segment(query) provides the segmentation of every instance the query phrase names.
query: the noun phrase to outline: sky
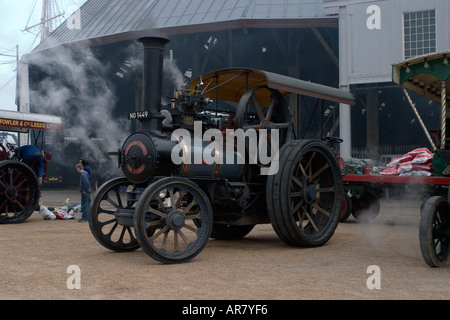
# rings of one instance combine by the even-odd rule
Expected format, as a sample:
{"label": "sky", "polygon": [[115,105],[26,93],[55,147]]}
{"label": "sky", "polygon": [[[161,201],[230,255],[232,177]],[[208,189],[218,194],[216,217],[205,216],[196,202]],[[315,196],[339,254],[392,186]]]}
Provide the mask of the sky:
{"label": "sky", "polygon": [[[16,46],[19,45],[19,55],[20,57],[32,51],[40,42],[39,30],[37,28],[32,30],[33,33],[21,31],[40,22],[42,13],[42,0],[0,0],[0,109],[5,110],[18,110],[15,104],[16,86]],[[53,0],[61,13],[66,12],[69,7],[73,5],[81,7],[87,0]]]}

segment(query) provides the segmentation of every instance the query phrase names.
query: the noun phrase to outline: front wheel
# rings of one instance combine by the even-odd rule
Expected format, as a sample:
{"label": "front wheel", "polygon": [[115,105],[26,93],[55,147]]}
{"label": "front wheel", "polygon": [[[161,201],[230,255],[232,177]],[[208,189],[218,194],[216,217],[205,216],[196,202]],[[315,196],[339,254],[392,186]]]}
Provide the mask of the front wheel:
{"label": "front wheel", "polygon": [[432,267],[441,267],[445,265],[448,259],[450,248],[450,206],[448,201],[444,197],[434,196],[427,200],[423,206],[421,213],[419,237],[420,239],[420,246],[423,258],[428,265]]}
{"label": "front wheel", "polygon": [[[89,224],[92,234],[99,243],[108,249],[113,251],[120,252],[134,251],[140,247],[133,230],[133,218],[135,201],[130,201],[129,192],[135,189],[134,185],[126,178],[116,178],[107,182],[100,187],[95,194],[89,210]],[[132,223],[126,223],[127,217]]]}
{"label": "front wheel", "polygon": [[165,178],[155,182],[145,189],[137,204],[134,220],[134,225],[137,238],[144,252],[157,261],[168,264],[183,263],[189,261],[199,254],[207,244],[211,234],[213,222],[213,213],[208,197],[196,184],[189,180],[182,178]]}

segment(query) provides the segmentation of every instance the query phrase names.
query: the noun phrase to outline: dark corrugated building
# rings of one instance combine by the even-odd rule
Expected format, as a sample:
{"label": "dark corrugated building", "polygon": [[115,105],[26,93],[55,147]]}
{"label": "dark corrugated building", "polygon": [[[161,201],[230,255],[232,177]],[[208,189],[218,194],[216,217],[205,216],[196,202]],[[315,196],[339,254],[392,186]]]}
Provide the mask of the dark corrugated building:
{"label": "dark corrugated building", "polygon": [[[71,163],[81,157],[95,159],[97,169],[104,165],[103,154],[115,150],[128,133],[135,129],[135,124],[125,118],[140,103],[141,77],[141,45],[135,40],[141,36],[156,35],[170,38],[170,42],[166,50],[165,79],[163,96],[170,97],[178,86],[209,71],[230,67],[248,67],[278,73],[335,87],[339,86],[338,55],[338,18],[324,14],[323,0],[140,0],[89,0],[81,8],[39,45],[24,60],[29,65],[30,89],[30,110],[55,113],[66,119],[66,138],[55,161],[64,164]],[[294,97],[290,98],[291,110],[299,138],[320,138],[320,134],[337,132],[337,106],[326,106],[321,109],[311,100]],[[298,118],[296,110],[301,110]]]}

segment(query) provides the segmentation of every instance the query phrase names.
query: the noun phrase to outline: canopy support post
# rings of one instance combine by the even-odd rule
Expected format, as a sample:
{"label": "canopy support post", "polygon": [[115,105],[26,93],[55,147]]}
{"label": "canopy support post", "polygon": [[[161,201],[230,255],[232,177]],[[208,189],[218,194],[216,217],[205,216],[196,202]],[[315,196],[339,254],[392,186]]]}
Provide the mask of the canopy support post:
{"label": "canopy support post", "polygon": [[445,150],[446,144],[446,111],[447,107],[446,90],[446,83],[443,79],[441,87],[441,144],[440,148],[441,150]]}
{"label": "canopy support post", "polygon": [[[420,124],[424,132],[432,147],[433,151],[433,153],[437,149],[423,121],[418,112],[416,107],[409,94],[405,88],[406,87],[402,86],[404,93],[407,98],[408,101]],[[443,134],[441,134],[441,138],[443,135]],[[445,135],[445,131],[444,130],[444,135]]]}

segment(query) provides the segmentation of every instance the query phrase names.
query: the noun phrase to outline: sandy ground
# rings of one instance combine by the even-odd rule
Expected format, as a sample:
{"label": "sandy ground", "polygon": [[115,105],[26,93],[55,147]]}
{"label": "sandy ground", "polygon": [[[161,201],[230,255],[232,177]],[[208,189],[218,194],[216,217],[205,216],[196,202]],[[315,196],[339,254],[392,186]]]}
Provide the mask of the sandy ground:
{"label": "sandy ground", "polygon": [[[219,241],[211,239],[205,249],[190,263],[178,265],[164,265],[152,259],[141,250],[129,253],[116,253],[108,251],[95,240],[89,229],[89,225],[73,221],[45,221],[36,213],[24,223],[19,225],[0,225],[1,262],[0,283],[0,299],[56,299],[71,300],[92,299],[159,300],[163,299],[182,300],[235,300],[361,299],[366,300],[391,299],[448,299],[450,295],[450,264],[442,268],[429,268],[422,259],[418,240],[419,202],[382,202],[381,212],[378,218],[370,224],[357,223],[352,217],[345,223],[340,223],[332,239],[323,247],[311,249],[295,248],[284,244],[277,236],[270,225],[258,225],[245,239],[238,241]],[[70,198],[70,203],[79,203],[79,192],[67,190],[42,190],[42,201],[47,206],[60,206],[66,198]],[[373,274],[367,270],[372,265],[379,266],[381,289],[369,289],[366,282]],[[71,265],[79,266],[81,289],[69,289],[67,283],[72,274],[67,271]]]}

